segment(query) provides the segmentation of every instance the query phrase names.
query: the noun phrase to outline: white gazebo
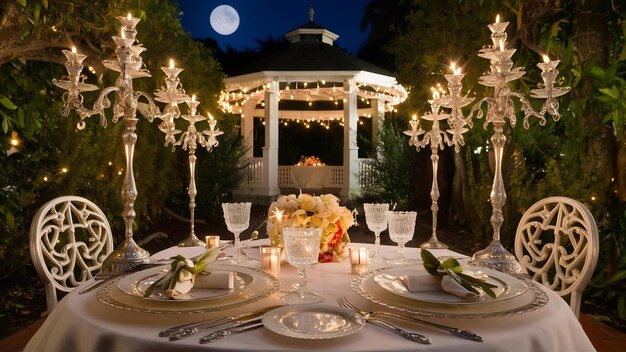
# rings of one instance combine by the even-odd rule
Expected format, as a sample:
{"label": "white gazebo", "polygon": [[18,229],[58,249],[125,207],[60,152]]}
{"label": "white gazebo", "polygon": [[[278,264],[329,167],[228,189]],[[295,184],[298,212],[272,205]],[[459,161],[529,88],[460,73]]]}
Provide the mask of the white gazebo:
{"label": "white gazebo", "polygon": [[[386,111],[393,111],[395,106],[406,99],[407,92],[395,79],[390,72],[352,56],[333,45],[338,35],[320,26],[312,20],[314,12],[309,9],[309,22],[285,35],[290,42],[289,46],[260,59],[243,68],[235,75],[224,80],[226,88],[220,99],[224,110],[241,115],[241,132],[248,150],[247,157],[249,164],[246,177],[236,194],[273,197],[281,193],[280,187],[294,187],[291,175],[291,166],[278,166],[278,128],[281,119],[305,122],[340,121],[343,125],[343,165],[330,167],[331,175],[325,185],[329,188],[341,188],[340,197],[347,197],[359,191],[363,181],[358,176],[364,164],[358,157],[357,136],[358,117],[372,118],[372,141],[376,146],[378,126]],[[265,144],[262,158],[253,158],[253,131],[254,117],[262,118],[264,122]],[[299,102],[299,108],[294,110],[287,107],[291,101]],[[326,105],[321,109],[316,109],[321,105]]]}

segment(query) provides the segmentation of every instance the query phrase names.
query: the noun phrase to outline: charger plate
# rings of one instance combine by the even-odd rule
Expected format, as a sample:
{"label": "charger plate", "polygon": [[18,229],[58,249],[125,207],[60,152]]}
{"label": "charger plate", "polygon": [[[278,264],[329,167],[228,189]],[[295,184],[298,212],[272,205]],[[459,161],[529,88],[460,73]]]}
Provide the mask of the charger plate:
{"label": "charger plate", "polygon": [[373,279],[376,275],[388,273],[392,269],[399,268],[382,268],[367,275],[359,276],[352,280],[351,285],[353,290],[366,299],[390,308],[416,315],[450,318],[480,318],[506,316],[521,314],[538,309],[546,305],[548,298],[544,291],[535,283],[527,279],[522,280],[528,289],[513,297],[501,300],[485,301],[457,304],[446,302],[429,302],[406,297],[393,293],[382,287]]}
{"label": "charger plate", "polygon": [[486,268],[480,268],[464,266],[463,272],[474,277],[480,277],[484,278],[486,282],[497,286],[492,289],[496,296],[492,298],[482,292],[476,299],[467,299],[459,297],[444,291],[413,292],[408,290],[401,278],[406,275],[429,275],[423,267],[412,265],[414,266],[394,267],[386,268],[379,270],[378,274],[374,275],[368,279],[373,279],[380,287],[393,294],[418,301],[434,303],[463,305],[486,304],[509,299],[519,296],[528,290],[527,286],[523,281],[498,271]]}
{"label": "charger plate", "polygon": [[279,289],[280,283],[275,277],[260,270],[241,266],[222,264],[211,264],[206,270],[229,271],[234,272],[243,277],[250,277],[252,281],[248,286],[237,292],[227,295],[204,300],[171,300],[167,301],[149,300],[124,293],[118,286],[119,279],[115,279],[104,285],[97,292],[97,300],[106,305],[120,309],[159,314],[188,314],[201,313],[238,307],[255,302],[270,295]]}
{"label": "charger plate", "polygon": [[[144,293],[148,288],[165,273],[170,270],[171,265],[164,265],[164,266],[152,268],[133,273],[121,278],[118,284],[119,289],[132,296],[144,299],[155,300],[167,302],[186,301],[196,301],[209,300],[224,296],[235,294],[250,286],[254,281],[253,277],[238,270],[234,274],[234,289],[228,289],[192,288],[189,293],[180,296],[173,300],[166,296],[162,289],[157,289],[148,297],[144,297]],[[231,272],[220,270],[211,269],[210,273],[223,272]]]}
{"label": "charger plate", "polygon": [[365,325],[365,321],[363,317],[352,310],[340,307],[318,304],[300,304],[285,306],[275,309],[264,314],[262,321],[265,327],[274,332],[285,336],[303,339],[327,339],[340,337],[352,334],[358,331]]}

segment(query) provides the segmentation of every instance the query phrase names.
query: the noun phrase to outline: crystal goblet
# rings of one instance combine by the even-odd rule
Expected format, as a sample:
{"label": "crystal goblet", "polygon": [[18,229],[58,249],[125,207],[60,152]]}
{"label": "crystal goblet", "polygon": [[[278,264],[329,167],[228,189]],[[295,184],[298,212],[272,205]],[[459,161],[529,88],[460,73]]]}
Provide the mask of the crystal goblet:
{"label": "crystal goblet", "polygon": [[366,223],[369,229],[375,233],[375,244],[374,253],[372,254],[370,259],[374,265],[384,262],[384,258],[380,255],[380,233],[386,229],[387,229],[387,213],[389,209],[389,203],[363,203],[366,219]]}
{"label": "crystal goblet", "polygon": [[286,227],[282,229],[283,234],[284,246],[287,262],[298,268],[300,282],[295,291],[291,291],[281,299],[288,304],[319,303],[325,299],[320,295],[306,290],[306,268],[311,265],[315,264],[318,260],[320,240],[322,232],[321,228]]}
{"label": "crystal goblet", "polygon": [[222,207],[223,209],[225,222],[228,230],[234,234],[234,241],[235,253],[231,259],[231,262],[238,264],[251,260],[245,255],[243,246],[240,240],[240,234],[249,227],[251,203],[249,202],[244,202],[240,203],[222,203]]}
{"label": "crystal goblet", "polygon": [[387,214],[388,227],[391,240],[398,243],[398,251],[399,257],[389,260],[389,263],[401,265],[409,263],[405,255],[405,244],[411,240],[414,234],[417,213],[410,211],[389,211]]}

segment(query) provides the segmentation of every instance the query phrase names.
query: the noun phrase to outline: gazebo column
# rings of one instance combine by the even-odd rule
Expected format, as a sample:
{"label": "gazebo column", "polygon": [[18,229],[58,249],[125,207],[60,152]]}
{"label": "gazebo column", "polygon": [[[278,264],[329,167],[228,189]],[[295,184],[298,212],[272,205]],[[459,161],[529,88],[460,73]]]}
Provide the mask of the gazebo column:
{"label": "gazebo column", "polygon": [[254,132],[254,113],[257,102],[256,100],[248,100],[244,105],[242,110],[241,119],[241,134],[243,138],[244,149],[246,150],[244,154],[244,158],[250,160],[254,157]]}
{"label": "gazebo column", "polygon": [[377,150],[379,142],[379,134],[381,126],[384,120],[384,101],[381,99],[371,99],[371,105],[372,127],[372,145],[375,151]]}
{"label": "gazebo column", "polygon": [[278,186],[278,154],[279,136],[278,132],[279,120],[278,97],[279,87],[278,81],[273,81],[268,84],[268,87],[265,92],[265,145],[263,148],[263,164],[261,181],[262,185],[260,192],[262,195],[273,196],[280,194],[280,190]]}
{"label": "gazebo column", "polygon": [[358,157],[357,134],[357,95],[356,88],[351,80],[345,80],[343,87],[345,100],[343,105],[344,113],[343,172],[343,184],[341,196],[347,198],[353,193],[360,191],[358,180]]}

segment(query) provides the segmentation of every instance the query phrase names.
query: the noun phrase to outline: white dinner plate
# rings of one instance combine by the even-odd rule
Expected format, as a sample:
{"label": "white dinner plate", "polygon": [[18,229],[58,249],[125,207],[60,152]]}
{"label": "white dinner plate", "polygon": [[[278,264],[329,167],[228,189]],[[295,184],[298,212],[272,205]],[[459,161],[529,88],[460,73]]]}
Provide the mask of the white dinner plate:
{"label": "white dinner plate", "polygon": [[358,331],[364,326],[365,322],[363,317],[351,310],[340,307],[317,304],[303,304],[301,305],[289,305],[278,308],[264,314],[262,321],[265,327],[274,332],[285,336],[303,339],[327,339],[340,337],[352,334]]}
{"label": "white dinner plate", "polygon": [[381,287],[390,293],[417,301],[433,303],[463,305],[490,303],[513,298],[522,294],[528,290],[527,286],[524,282],[509,275],[491,269],[483,268],[473,268],[469,271],[465,267],[463,272],[476,277],[485,276],[486,282],[497,286],[492,289],[496,295],[495,299],[481,292],[477,298],[471,299],[467,299],[459,297],[444,291],[418,292],[412,292],[408,290],[401,277],[407,275],[414,275],[427,274],[426,270],[422,267],[410,266],[381,269],[377,274],[372,275],[372,279]]}
{"label": "white dinner plate", "polygon": [[[133,296],[150,300],[165,301],[172,301],[172,299],[165,295],[162,289],[155,289],[153,293],[148,297],[144,297],[146,290],[157,280],[170,270],[171,265],[166,265],[135,272],[120,279],[118,286],[123,292]],[[222,289],[192,288],[188,294],[178,296],[175,300],[190,301],[194,301],[209,300],[237,293],[251,285],[254,280],[250,275],[240,272],[234,271],[234,289]],[[208,270],[214,272],[227,272],[223,270]]]}

